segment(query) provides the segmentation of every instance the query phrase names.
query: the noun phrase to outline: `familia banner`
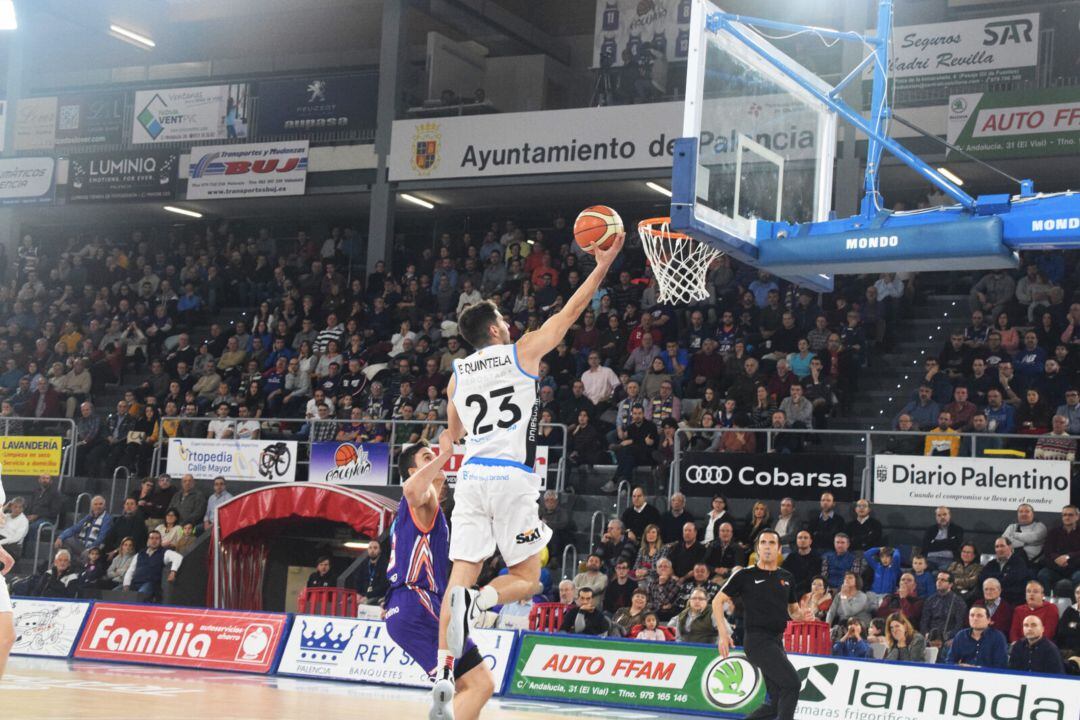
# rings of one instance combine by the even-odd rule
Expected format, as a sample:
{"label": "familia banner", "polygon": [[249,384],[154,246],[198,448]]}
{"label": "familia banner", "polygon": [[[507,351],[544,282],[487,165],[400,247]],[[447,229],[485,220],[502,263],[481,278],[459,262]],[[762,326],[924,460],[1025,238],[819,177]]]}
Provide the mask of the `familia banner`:
{"label": "familia banner", "polygon": [[[56,475],[60,473],[62,454],[62,438],[52,436],[12,436],[0,436],[0,465],[6,475],[21,476],[36,476],[44,474]],[[0,432],[4,426],[0,424]]]}
{"label": "familia banner", "polygon": [[1071,470],[1069,461],[985,458],[878,455],[874,459],[874,501],[878,503],[930,507],[945,505],[955,508],[990,509],[1014,508],[1024,503],[1030,504],[1036,511],[1057,512],[1070,502]]}
{"label": "familia banner", "polygon": [[302,135],[309,132],[329,130],[374,133],[376,124],[378,73],[370,72],[344,75],[261,81],[258,85],[259,101],[258,133],[261,137],[281,135]]}
{"label": "familia banner", "polygon": [[309,141],[305,139],[285,142],[202,147],[192,148],[188,175],[187,196],[188,200],[206,199],[304,195],[308,163]]}
{"label": "familia banner", "polygon": [[339,485],[384,486],[389,484],[390,462],[390,444],[383,443],[313,442],[310,451],[309,482],[324,482]]}
{"label": "familia banner", "polygon": [[[427,671],[390,638],[384,621],[307,615],[296,615],[284,648],[277,674],[424,688],[432,687]],[[514,630],[474,629],[468,636],[475,641],[480,652],[494,676],[496,692],[501,688],[509,671],[515,636]]]}
{"label": "familia banner", "polygon": [[15,643],[12,649],[12,654],[45,657],[68,657],[72,652],[87,614],[91,606],[91,602],[75,601],[13,598],[12,602],[14,615]]}
{"label": "familia banner", "polygon": [[123,139],[124,114],[130,98],[126,92],[101,92],[62,95],[59,99],[56,120],[55,145],[59,147],[79,145],[120,145]]}
{"label": "familia banner", "polygon": [[[1040,17],[1038,13],[987,17],[949,22],[893,27],[889,76],[896,89],[943,87],[964,83],[1013,81],[1033,78],[1038,60]],[[870,79],[873,70],[869,65],[863,77]]]}
{"label": "familia banner", "polygon": [[[720,660],[713,646],[589,639],[570,635],[524,634],[507,693],[514,696],[603,705],[710,714],[748,715],[761,705],[765,695],[761,673],[738,652]],[[939,720],[943,718],[975,718],[1065,720],[1080,716],[1080,697],[1075,679],[1026,673],[990,672],[972,668],[935,668],[933,682],[928,682],[924,665],[789,654],[801,682],[796,720],[818,720],[825,718],[871,720]]]}
{"label": "familia banner", "polygon": [[104,603],[95,603],[74,654],[76,658],[267,674],[274,669],[274,659],[286,633],[288,616],[280,614]]}
{"label": "familia banner", "polygon": [[[392,181],[661,168],[671,169],[674,141],[682,135],[683,103],[655,103],[635,106],[632,113],[621,107],[609,107],[485,115],[469,117],[395,121],[393,129],[389,173]],[[741,135],[748,135],[767,149],[781,149],[788,160],[814,159],[818,135],[818,115],[786,95],[755,95],[753,104],[739,97],[708,100],[702,113],[701,156],[707,164],[733,162]]]}
{"label": "familia banner", "polygon": [[854,457],[849,455],[785,454],[748,454],[697,452],[685,452],[680,461],[679,490],[687,495],[708,497],[717,494],[728,497],[754,499],[791,497],[797,501],[817,501],[823,492],[831,492],[838,503],[856,500],[861,485],[860,478],[856,475]]}
{"label": "familia banner", "polygon": [[651,49],[656,57],[685,61],[688,57],[692,0],[602,0],[596,3],[593,67],[619,66],[636,61],[646,48]]}
{"label": "familia banner", "polygon": [[[947,133],[948,142],[969,154],[984,158],[1004,158],[1034,156],[1075,155],[1080,147],[1080,90],[1074,86],[1041,90],[957,95],[950,97]],[[958,154],[949,150],[951,157]]]}
{"label": "familia banner", "polygon": [[295,482],[298,447],[296,441],[172,438],[169,443],[167,458],[167,472],[174,477],[190,473],[197,479],[206,480],[221,476],[230,481]]}
{"label": "familia banner", "polygon": [[188,143],[207,140],[247,137],[247,112],[249,88],[246,84],[233,84],[167,89],[136,91],[131,143],[138,144],[176,142]]}
{"label": "familia banner", "polygon": [[169,200],[175,197],[179,159],[177,154],[153,149],[143,151],[125,152],[100,155],[77,155],[70,158],[69,163],[67,193],[69,203],[124,201]]}

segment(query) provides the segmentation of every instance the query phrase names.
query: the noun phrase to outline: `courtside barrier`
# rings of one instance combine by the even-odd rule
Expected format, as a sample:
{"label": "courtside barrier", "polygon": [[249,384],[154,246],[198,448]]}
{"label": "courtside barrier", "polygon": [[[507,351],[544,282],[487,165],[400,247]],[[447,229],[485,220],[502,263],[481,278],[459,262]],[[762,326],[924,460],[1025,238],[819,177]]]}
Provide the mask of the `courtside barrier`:
{"label": "courtside barrier", "polygon": [[91,601],[33,598],[13,598],[13,616],[16,640],[11,654],[28,656],[65,658],[71,655],[92,605]]}

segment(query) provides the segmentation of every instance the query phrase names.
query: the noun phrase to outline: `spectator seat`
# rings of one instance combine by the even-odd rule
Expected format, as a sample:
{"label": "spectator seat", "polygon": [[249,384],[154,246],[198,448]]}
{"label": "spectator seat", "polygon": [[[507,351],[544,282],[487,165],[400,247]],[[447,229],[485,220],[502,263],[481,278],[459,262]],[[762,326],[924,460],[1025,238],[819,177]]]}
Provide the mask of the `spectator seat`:
{"label": "spectator seat", "polygon": [[554,633],[558,631],[562,621],[562,617],[568,606],[558,603],[536,603],[530,611],[529,618],[529,628],[534,631]]}

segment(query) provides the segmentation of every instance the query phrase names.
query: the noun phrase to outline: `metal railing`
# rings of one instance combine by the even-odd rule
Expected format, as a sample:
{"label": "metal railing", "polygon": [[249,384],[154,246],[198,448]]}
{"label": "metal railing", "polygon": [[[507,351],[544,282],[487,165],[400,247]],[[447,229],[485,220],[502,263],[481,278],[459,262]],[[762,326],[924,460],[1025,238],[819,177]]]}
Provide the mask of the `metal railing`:
{"label": "metal railing", "polygon": [[576,573],[578,565],[578,554],[576,546],[572,543],[568,543],[565,547],[563,551],[561,570],[561,579],[572,579]]}
{"label": "metal railing", "polygon": [[47,521],[38,525],[36,530],[33,561],[33,573],[37,572],[40,565],[40,552],[42,539],[42,535],[47,532],[49,538],[47,542],[50,554],[56,538],[56,525],[52,522]]}
{"label": "metal railing", "polygon": [[93,497],[90,493],[82,492],[77,495],[76,498],[74,510],[74,522],[78,522],[79,518],[83,516],[80,512],[80,507],[84,498],[86,499],[87,507],[86,513],[89,513]]}
{"label": "metal railing", "polygon": [[[590,530],[589,535],[590,547],[597,545],[601,542],[603,534],[606,529],[605,515],[603,511],[597,510],[592,515],[590,521]],[[598,523],[599,519],[599,529],[597,529]]]}
{"label": "metal railing", "polygon": [[114,469],[109,495],[108,506],[110,512],[116,511],[115,498],[117,487],[121,474],[124,481],[124,489],[121,495],[121,506],[128,495],[130,488],[131,472],[126,466],[119,466]]}
{"label": "metal railing", "polygon": [[[624,479],[618,483],[616,494],[615,507],[615,513],[621,517],[622,512],[630,505],[632,489],[629,481]],[[624,498],[624,488],[625,490],[625,501]]]}

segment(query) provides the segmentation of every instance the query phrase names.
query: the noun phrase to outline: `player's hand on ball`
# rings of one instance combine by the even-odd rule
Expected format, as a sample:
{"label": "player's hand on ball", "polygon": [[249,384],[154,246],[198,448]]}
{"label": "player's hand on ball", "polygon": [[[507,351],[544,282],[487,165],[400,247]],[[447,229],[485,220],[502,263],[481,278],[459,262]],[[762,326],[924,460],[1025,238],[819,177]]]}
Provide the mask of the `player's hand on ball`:
{"label": "player's hand on ball", "polygon": [[729,655],[731,647],[731,642],[730,638],[721,635],[718,639],[717,647],[720,658],[727,658]]}
{"label": "player's hand on ball", "polygon": [[614,240],[608,247],[603,249],[599,248],[595,249],[593,253],[598,266],[606,269],[610,267],[621,250],[625,241],[625,233],[620,233],[616,235]]}

